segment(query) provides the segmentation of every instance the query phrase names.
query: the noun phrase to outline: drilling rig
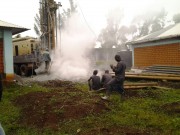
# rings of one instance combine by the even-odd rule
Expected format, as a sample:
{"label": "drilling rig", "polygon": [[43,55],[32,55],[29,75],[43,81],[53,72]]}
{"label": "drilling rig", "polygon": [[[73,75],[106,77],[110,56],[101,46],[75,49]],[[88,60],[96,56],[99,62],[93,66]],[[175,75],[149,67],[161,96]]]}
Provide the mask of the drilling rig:
{"label": "drilling rig", "polygon": [[38,68],[41,64],[43,61],[42,54],[41,54],[39,49],[41,48],[42,49],[48,48],[51,52],[54,50],[55,50],[57,43],[57,33],[58,29],[57,20],[57,10],[61,5],[59,2],[58,4],[53,0],[40,0],[40,30],[42,34],[41,33],[40,39],[40,43],[38,39],[32,38],[31,37],[19,38],[13,39],[13,52],[14,68],[14,72],[19,75],[27,76],[35,73],[35,71],[34,70]]}
{"label": "drilling rig", "polygon": [[41,32],[42,34],[40,38],[41,38],[41,42],[42,48],[48,48],[50,50],[54,50],[56,48],[57,44],[58,25],[57,24],[57,9],[61,6],[62,6],[60,2],[58,3],[57,3],[53,0],[40,0],[40,16]]}

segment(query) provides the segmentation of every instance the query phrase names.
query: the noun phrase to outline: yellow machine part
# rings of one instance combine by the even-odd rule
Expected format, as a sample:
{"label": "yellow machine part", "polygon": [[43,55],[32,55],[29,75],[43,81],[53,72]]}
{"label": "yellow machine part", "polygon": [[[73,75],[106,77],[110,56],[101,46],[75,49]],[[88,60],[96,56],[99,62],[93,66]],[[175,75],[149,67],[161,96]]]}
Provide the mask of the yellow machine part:
{"label": "yellow machine part", "polygon": [[30,54],[37,48],[39,48],[40,44],[40,41],[34,38],[17,38],[19,39],[14,39],[13,42],[13,56],[25,55]]}

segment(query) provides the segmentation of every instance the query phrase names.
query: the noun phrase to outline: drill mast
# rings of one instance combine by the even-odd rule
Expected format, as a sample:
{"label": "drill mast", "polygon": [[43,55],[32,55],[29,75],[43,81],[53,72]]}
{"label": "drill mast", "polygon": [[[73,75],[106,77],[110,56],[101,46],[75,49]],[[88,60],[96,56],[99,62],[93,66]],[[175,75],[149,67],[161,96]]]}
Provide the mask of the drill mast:
{"label": "drill mast", "polygon": [[41,36],[41,43],[43,48],[49,48],[49,50],[54,50],[56,48],[57,42],[57,33],[58,29],[57,24],[57,10],[61,5],[59,2],[58,4],[53,0],[40,0],[40,19],[41,29],[40,27],[42,35]]}

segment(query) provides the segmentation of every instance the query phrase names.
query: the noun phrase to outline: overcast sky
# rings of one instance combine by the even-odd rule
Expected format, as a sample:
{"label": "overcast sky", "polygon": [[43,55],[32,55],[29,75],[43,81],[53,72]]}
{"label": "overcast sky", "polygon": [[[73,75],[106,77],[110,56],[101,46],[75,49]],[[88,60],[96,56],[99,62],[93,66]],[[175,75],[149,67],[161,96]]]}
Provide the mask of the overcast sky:
{"label": "overcast sky", "polygon": [[[135,15],[140,14],[148,10],[157,10],[162,8],[163,7],[165,8],[167,12],[171,15],[176,13],[180,13],[180,0],[75,0],[75,1],[82,11],[83,14],[86,20],[86,21],[93,31],[98,34],[99,30],[104,27],[106,23],[106,19],[105,17],[108,11],[109,10],[115,7],[119,6],[124,10],[125,18],[125,23],[128,24]],[[33,28],[34,24],[34,18],[39,8],[39,0],[16,0],[18,1],[12,0],[1,0],[0,9],[0,20],[15,24],[23,27],[31,29],[31,30],[22,33],[23,36],[32,36],[36,37],[36,35]],[[69,4],[69,0],[56,0],[56,2],[61,2],[62,6],[62,8],[67,8]]]}

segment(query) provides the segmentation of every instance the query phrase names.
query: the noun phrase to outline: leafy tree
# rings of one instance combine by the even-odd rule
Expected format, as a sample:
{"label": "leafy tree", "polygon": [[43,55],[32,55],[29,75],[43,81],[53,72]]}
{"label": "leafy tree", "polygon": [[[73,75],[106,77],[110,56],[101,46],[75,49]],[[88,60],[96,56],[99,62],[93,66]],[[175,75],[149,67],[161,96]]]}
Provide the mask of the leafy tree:
{"label": "leafy tree", "polygon": [[151,22],[150,20],[145,20],[143,24],[139,27],[139,36],[144,36],[148,34],[149,34],[149,29]]}
{"label": "leafy tree", "polygon": [[118,41],[117,47],[123,49],[127,49],[125,45],[124,44],[127,40],[127,36],[129,33],[129,28],[128,27],[123,25],[124,26],[122,26],[118,29],[117,36],[117,43]]}
{"label": "leafy tree", "polygon": [[177,14],[176,13],[173,17],[173,20],[175,24],[178,23],[180,23],[180,13]]}
{"label": "leafy tree", "polygon": [[63,9],[63,12],[60,14],[59,12],[58,17],[58,21],[59,27],[63,28],[64,27],[66,22],[67,22],[68,18],[69,18],[73,15],[72,14],[77,12],[77,6],[74,2],[73,0],[69,0],[70,8],[66,9],[67,10]]}
{"label": "leafy tree", "polygon": [[[73,0],[69,0],[70,8],[66,9],[68,10],[63,9],[63,13],[59,14],[58,15],[58,25],[59,27],[63,27],[67,19],[68,18],[73,14],[71,13],[77,12],[77,6],[75,5]],[[34,18],[35,21],[34,26],[35,33],[39,36],[41,36],[42,32],[43,34],[42,29],[43,25],[41,24],[41,20],[39,15],[40,13],[41,14],[42,11],[39,10],[39,13],[38,15],[37,13],[36,16]],[[53,2],[53,0],[48,0],[51,2]]]}
{"label": "leafy tree", "polygon": [[105,48],[112,48],[113,46],[117,46],[118,44],[118,39],[120,38],[120,34],[118,34],[119,29],[120,27],[120,23],[122,19],[123,16],[122,11],[120,8],[116,8],[109,11],[109,13],[107,15],[107,24],[106,28],[102,29],[102,30],[99,35],[98,37],[98,41],[101,42],[102,47]]}
{"label": "leafy tree", "polygon": [[164,27],[165,26],[167,13],[164,8],[159,11],[154,12],[150,11],[147,13],[140,15],[139,15],[134,18],[132,23],[137,25],[136,26],[138,27],[138,31],[139,33],[137,37],[144,36],[150,33],[163,29]]}
{"label": "leafy tree", "polygon": [[152,27],[151,33],[159,30],[163,29],[165,25],[165,21],[167,14],[167,13],[164,8],[162,9],[161,10],[161,11],[157,13],[153,20],[152,19],[152,24],[151,29]]}

